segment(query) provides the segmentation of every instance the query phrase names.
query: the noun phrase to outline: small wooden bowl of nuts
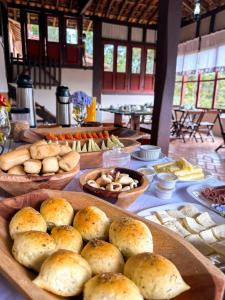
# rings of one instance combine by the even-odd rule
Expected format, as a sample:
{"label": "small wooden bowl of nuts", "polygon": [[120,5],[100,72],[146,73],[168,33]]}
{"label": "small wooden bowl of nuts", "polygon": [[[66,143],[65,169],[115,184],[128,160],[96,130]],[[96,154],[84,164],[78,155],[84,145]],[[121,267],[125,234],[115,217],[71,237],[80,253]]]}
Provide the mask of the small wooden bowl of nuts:
{"label": "small wooden bowl of nuts", "polygon": [[142,174],[134,170],[123,168],[100,168],[92,171],[88,171],[80,176],[80,185],[84,191],[91,194],[101,198],[111,203],[123,208],[128,208],[147,188],[149,184],[147,178]]}

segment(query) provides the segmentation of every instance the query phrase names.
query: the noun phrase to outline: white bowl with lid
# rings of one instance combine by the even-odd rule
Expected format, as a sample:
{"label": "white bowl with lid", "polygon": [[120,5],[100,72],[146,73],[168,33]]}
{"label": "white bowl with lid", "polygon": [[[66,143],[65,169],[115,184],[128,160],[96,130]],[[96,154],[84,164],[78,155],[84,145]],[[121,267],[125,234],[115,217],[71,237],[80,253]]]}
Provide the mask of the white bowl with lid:
{"label": "white bowl with lid", "polygon": [[155,160],[159,159],[161,152],[161,148],[157,146],[149,145],[143,145],[139,147],[139,156],[142,158],[150,160]]}

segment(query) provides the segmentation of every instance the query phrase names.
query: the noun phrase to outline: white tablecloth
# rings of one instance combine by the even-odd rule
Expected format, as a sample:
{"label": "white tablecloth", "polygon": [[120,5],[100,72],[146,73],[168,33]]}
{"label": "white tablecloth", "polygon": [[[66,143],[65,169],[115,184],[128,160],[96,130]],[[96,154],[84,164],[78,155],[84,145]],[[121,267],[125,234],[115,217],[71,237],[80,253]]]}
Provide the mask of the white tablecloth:
{"label": "white tablecloth", "polygon": [[[154,181],[150,186],[148,190],[137,199],[128,209],[133,212],[137,212],[143,209],[151,207],[158,206],[165,204],[181,202],[195,202],[195,200],[186,192],[186,188],[192,184],[197,184],[195,183],[190,183],[178,182],[176,190],[173,195],[171,200],[164,200],[157,198],[154,194]],[[0,275],[0,300],[22,300],[26,299],[18,293],[15,288],[10,285],[7,280]],[[161,160],[153,163],[146,163],[141,161],[133,160],[131,162],[131,169],[137,169],[144,166],[148,165],[149,166],[153,164],[159,163],[166,162],[170,160],[169,158],[165,158]],[[82,171],[66,186],[65,191],[81,191],[79,184],[79,176]],[[208,183],[216,181],[215,177],[207,180],[204,182],[208,184]]]}

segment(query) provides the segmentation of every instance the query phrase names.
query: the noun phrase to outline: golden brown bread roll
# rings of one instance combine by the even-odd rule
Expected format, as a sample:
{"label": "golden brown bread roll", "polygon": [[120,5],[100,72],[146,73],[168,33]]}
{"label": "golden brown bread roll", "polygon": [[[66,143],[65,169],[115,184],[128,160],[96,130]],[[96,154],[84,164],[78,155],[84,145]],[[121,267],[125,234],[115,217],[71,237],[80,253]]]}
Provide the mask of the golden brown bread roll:
{"label": "golden brown bread roll", "polygon": [[43,165],[42,172],[45,173],[54,173],[58,172],[59,166],[58,161],[56,157],[49,157],[44,159],[43,158],[42,165]]}
{"label": "golden brown bread roll", "polygon": [[15,166],[23,164],[25,161],[30,159],[30,154],[28,149],[24,148],[20,148],[20,149],[13,150],[0,156],[0,168],[5,171],[7,171],[11,168]]}
{"label": "golden brown bread roll", "polygon": [[62,198],[49,198],[44,201],[43,202],[40,209],[40,212],[47,224],[48,228],[49,229],[50,229],[54,226],[67,225],[71,225],[73,220],[74,215],[74,211],[72,206],[71,205],[66,199]]}
{"label": "golden brown bread roll", "polygon": [[57,156],[60,152],[60,145],[56,144],[45,144],[41,145],[32,146],[30,147],[34,147],[32,152],[30,148],[32,158],[34,159],[38,159],[40,160],[44,159],[48,157],[52,157]]}
{"label": "golden brown bread roll", "polygon": [[105,241],[101,240],[92,240],[84,247],[81,253],[82,257],[88,262],[91,268],[94,275],[109,272],[122,273],[124,264],[124,260],[122,255],[118,249],[113,245]]}
{"label": "golden brown bread roll", "polygon": [[8,174],[15,175],[24,175],[26,174],[22,165],[18,165],[20,166],[15,166],[11,168],[8,170]]}
{"label": "golden brown bread roll", "polygon": [[63,156],[68,153],[72,151],[71,147],[68,145],[60,145],[60,151],[59,156]]}
{"label": "golden brown bread roll", "polygon": [[73,227],[71,226],[64,225],[60,226],[57,226],[52,228],[51,235],[54,239],[56,243],[56,248],[57,250],[62,249],[70,250],[76,252],[76,253],[80,253],[83,245],[83,241],[81,236],[79,232]]}
{"label": "golden brown bread roll", "polygon": [[37,278],[33,282],[38,286],[57,295],[68,297],[77,295],[81,293],[85,282],[91,278],[91,269],[87,262],[78,254],[72,251],[66,250],[58,250],[45,260],[45,261],[42,265],[40,272]]}
{"label": "golden brown bread roll", "polygon": [[14,238],[15,235],[23,232],[35,230],[36,231],[41,231],[46,232],[47,230],[47,226],[45,221],[39,212],[34,209],[31,207],[24,207],[15,214],[12,218],[9,225],[9,230],[11,238]]}
{"label": "golden brown bread roll", "polygon": [[106,240],[108,237],[108,233],[109,229],[110,221],[106,214],[101,210],[98,208],[94,206],[89,206],[77,212],[77,213],[74,218],[73,225],[80,233],[83,239],[89,241],[87,240],[99,239]]}
{"label": "golden brown bread roll", "polygon": [[37,155],[37,146],[42,145],[47,145],[47,141],[45,140],[42,140],[38,141],[32,144],[29,149],[30,151],[31,158],[35,159],[35,158]]}
{"label": "golden brown bread roll", "polygon": [[42,164],[40,160],[30,159],[24,162],[24,169],[26,173],[32,174],[36,174],[40,173],[42,166]]}
{"label": "golden brown bread roll", "polygon": [[133,255],[143,252],[153,252],[153,244],[152,235],[148,227],[142,222],[136,219],[123,217],[112,222],[109,231],[109,241],[117,247],[121,251],[123,255],[127,258]]}
{"label": "golden brown bread roll", "polygon": [[62,157],[59,161],[59,167],[65,171],[69,172],[75,168],[79,162],[80,158],[80,154],[78,152],[72,151]]}
{"label": "golden brown bread roll", "polygon": [[138,287],[140,291],[145,299],[170,299],[175,297],[182,293],[190,288],[183,280],[179,272],[174,264],[163,256],[157,255],[150,253],[142,253],[137,255],[136,255],[129,258],[125,265],[124,274],[134,282]]}
{"label": "golden brown bread roll", "polygon": [[21,264],[25,266],[38,272],[40,271],[41,266],[45,259],[49,256],[55,251],[56,245],[54,240],[48,233],[39,231],[26,231],[28,232],[21,233],[16,235],[14,241],[13,247],[12,249],[12,253],[15,259]]}
{"label": "golden brown bread roll", "polygon": [[101,300],[105,299],[116,300],[144,300],[140,292],[137,287],[133,282],[123,275],[118,273],[104,273],[94,277],[88,281],[85,285],[84,290],[84,295],[83,300]]}

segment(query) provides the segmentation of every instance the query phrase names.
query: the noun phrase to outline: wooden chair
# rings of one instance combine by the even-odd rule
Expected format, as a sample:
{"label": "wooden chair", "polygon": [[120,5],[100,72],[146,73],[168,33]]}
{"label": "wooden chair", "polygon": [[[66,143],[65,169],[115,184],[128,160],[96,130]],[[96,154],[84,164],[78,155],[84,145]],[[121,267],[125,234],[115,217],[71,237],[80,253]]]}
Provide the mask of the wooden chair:
{"label": "wooden chair", "polygon": [[218,110],[218,118],[221,130],[221,134],[223,139],[223,143],[218,147],[215,149],[216,153],[219,149],[224,148],[225,148],[225,110]]}
{"label": "wooden chair", "polygon": [[[203,115],[202,120],[199,125],[197,131],[197,132],[201,132],[206,134],[206,139],[211,138],[212,141],[215,142],[215,138],[213,132],[213,128],[216,122],[218,117],[217,112],[218,111],[212,110],[205,110]],[[215,114],[215,118],[210,122],[211,121],[204,121],[204,117],[209,115],[210,114]],[[216,115],[215,113],[216,111]]]}

